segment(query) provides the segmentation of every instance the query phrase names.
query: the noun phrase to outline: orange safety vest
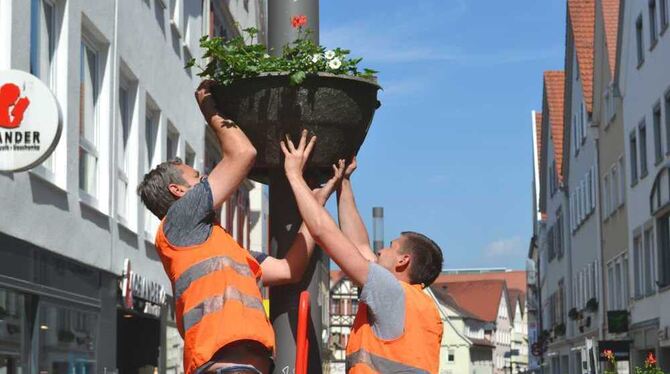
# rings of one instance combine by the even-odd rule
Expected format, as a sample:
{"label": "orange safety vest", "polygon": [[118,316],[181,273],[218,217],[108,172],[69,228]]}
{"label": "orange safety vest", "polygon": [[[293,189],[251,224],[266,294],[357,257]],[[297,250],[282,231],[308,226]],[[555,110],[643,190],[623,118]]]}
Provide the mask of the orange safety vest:
{"label": "orange safety vest", "polygon": [[439,354],[443,330],[442,322],[437,309],[432,299],[422,291],[421,285],[411,285],[401,281],[405,295],[405,310],[404,333],[399,337],[392,340],[381,339],[376,336],[369,322],[368,309],[365,304],[361,304],[357,313],[346,351],[346,365],[348,374],[389,373],[413,373],[428,374],[438,373],[439,367]]}
{"label": "orange safety vest", "polygon": [[241,340],[254,340],[265,346],[270,352],[274,352],[274,332],[264,310],[259,285],[261,274],[261,268],[257,261],[243,248],[218,224],[213,226],[210,236],[204,243],[186,247],[178,247],[170,244],[163,232],[163,223],[160,224],[156,238],[156,248],[161,258],[165,270],[172,284],[175,302],[177,327],[184,341],[184,369],[187,374],[195,372],[197,368],[208,362],[218,350],[230,343]]}

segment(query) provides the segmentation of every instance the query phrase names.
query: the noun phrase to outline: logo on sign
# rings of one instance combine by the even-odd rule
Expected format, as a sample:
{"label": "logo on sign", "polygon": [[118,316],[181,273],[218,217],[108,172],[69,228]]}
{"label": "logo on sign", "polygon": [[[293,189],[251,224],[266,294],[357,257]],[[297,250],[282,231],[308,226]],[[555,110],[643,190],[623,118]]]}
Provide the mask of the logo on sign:
{"label": "logo on sign", "polygon": [[26,72],[16,70],[0,71],[0,171],[22,171],[30,169],[42,163],[54,150],[60,137],[62,124],[57,101],[50,90],[42,81]]}
{"label": "logo on sign", "polygon": [[15,128],[19,127],[23,120],[23,116],[31,101],[26,97],[21,97],[21,90],[17,85],[10,83],[6,83],[0,87],[0,127],[7,128]]}

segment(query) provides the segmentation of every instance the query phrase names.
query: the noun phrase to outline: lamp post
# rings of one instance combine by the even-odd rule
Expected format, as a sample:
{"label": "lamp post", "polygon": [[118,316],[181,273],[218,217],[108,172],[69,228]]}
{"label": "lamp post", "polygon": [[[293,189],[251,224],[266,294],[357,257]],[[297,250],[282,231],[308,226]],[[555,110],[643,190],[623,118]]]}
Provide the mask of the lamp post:
{"label": "lamp post", "polygon": [[[297,284],[273,287],[270,290],[270,317],[275,331],[276,341],[276,350],[275,373],[288,374],[295,370],[297,315],[300,292],[307,289],[310,293],[310,316],[311,321],[308,333],[310,344],[308,363],[308,373],[322,373],[322,320],[323,310],[326,306],[321,304],[321,298],[328,295],[329,277],[327,256],[320,249],[316,249],[302,281]],[[295,238],[301,224],[301,220],[292,191],[282,169],[276,169],[269,172],[270,200],[270,218],[271,254],[282,259]],[[283,46],[295,40],[298,36],[297,31],[291,25],[291,17],[298,15],[306,15],[308,20],[307,28],[312,30],[311,37],[318,45],[319,37],[319,0],[272,0],[268,2],[268,48],[270,54],[280,55]]]}

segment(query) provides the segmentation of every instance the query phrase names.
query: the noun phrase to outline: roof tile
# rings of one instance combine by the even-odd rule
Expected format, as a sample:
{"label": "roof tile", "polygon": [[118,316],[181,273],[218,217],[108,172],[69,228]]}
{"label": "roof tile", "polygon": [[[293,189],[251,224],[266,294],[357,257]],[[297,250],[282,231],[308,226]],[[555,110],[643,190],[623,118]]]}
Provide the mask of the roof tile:
{"label": "roof tile", "polygon": [[546,71],[544,74],[544,93],[546,96],[547,108],[543,108],[543,116],[548,110],[548,119],[551,130],[550,134],[553,144],[554,154],[554,158],[556,162],[556,168],[559,180],[563,180],[562,162],[563,158],[564,104],[564,99],[565,75],[563,71]]}
{"label": "roof tile", "polygon": [[569,19],[574,41],[584,97],[584,101],[588,112],[592,113],[593,93],[593,70],[595,18],[595,0],[568,0]]}
{"label": "roof tile", "polygon": [[611,69],[611,76],[614,77],[616,65],[617,46],[619,27],[620,0],[602,0],[602,8],[607,49],[610,71]]}
{"label": "roof tile", "polygon": [[440,289],[450,295],[459,307],[470,313],[480,320],[488,322],[492,322],[497,320],[498,312],[502,293],[505,288],[505,281],[501,280],[483,280],[479,281],[470,281],[435,283],[432,290]]}

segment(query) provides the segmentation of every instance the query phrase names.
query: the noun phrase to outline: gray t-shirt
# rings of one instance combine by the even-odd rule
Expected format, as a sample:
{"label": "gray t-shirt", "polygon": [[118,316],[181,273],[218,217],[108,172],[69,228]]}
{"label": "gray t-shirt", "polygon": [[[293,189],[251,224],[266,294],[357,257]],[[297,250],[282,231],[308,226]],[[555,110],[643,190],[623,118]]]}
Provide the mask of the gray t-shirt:
{"label": "gray t-shirt", "polygon": [[401,336],[404,330],[405,314],[405,293],[401,284],[390,271],[375,263],[370,263],[367,280],[361,292],[360,300],[366,304],[368,308],[370,322],[374,333],[381,339],[388,340],[392,340]]}
{"label": "gray t-shirt", "polygon": [[[163,227],[165,236],[170,243],[176,246],[183,247],[191,246],[200,244],[207,240],[211,232],[213,225],[217,224],[215,212],[213,208],[213,201],[211,188],[207,179],[203,178],[201,182],[192,187],[185,195],[173,203],[166,215]],[[259,264],[263,262],[268,255],[260,252],[250,251],[251,255],[257,260]]]}

